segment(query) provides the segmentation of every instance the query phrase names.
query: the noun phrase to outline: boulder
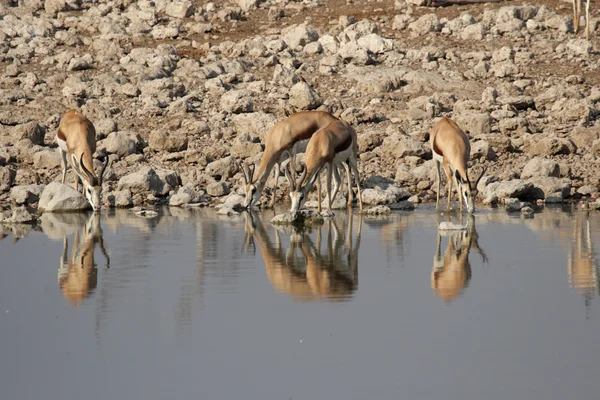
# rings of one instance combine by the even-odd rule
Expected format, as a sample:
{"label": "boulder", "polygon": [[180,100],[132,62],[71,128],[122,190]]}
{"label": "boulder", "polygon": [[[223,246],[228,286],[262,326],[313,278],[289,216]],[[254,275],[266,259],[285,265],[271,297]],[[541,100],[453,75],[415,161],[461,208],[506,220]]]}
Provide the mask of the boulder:
{"label": "boulder", "polygon": [[425,14],[419,18],[415,21],[409,24],[408,27],[416,36],[422,36],[427,34],[431,32],[438,32],[441,30],[442,26],[436,14]]}
{"label": "boulder", "polygon": [[169,16],[176,18],[184,18],[188,17],[192,15],[194,10],[191,1],[173,1],[175,2],[168,3],[165,9],[165,13]]}
{"label": "boulder", "polygon": [[52,182],[45,187],[39,200],[38,209],[42,212],[69,212],[85,210],[91,208],[91,206],[85,197],[71,186],[57,182]]}
{"label": "boulder", "polygon": [[482,191],[482,195],[486,204],[493,203],[506,198],[525,198],[533,187],[532,183],[516,179],[508,181],[494,182],[487,185]]}
{"label": "boulder", "polygon": [[32,142],[37,145],[44,145],[44,141],[45,137],[46,129],[41,126],[35,122],[32,121],[24,124],[18,125],[11,130],[11,135],[15,140],[28,139]]}
{"label": "boulder", "polygon": [[299,46],[304,46],[311,42],[317,41],[319,38],[317,31],[310,27],[304,24],[299,25],[295,25],[282,29],[281,34],[283,39],[287,45],[293,49]]}
{"label": "boulder", "polygon": [[304,209],[297,212],[287,212],[283,214],[276,215],[275,217],[271,219],[271,223],[275,225],[286,225],[307,226],[311,226],[320,225],[324,223],[324,219],[321,214],[313,210],[308,210]]}
{"label": "boulder", "polygon": [[206,186],[206,193],[210,196],[216,197],[220,197],[229,194],[230,190],[229,185],[225,182],[213,182]]}
{"label": "boulder", "polygon": [[158,152],[161,151],[173,152],[177,152],[182,151],[187,149],[188,145],[188,140],[186,136],[179,134],[170,134],[169,132],[162,130],[151,132],[148,143],[151,150]]}
{"label": "boulder", "polygon": [[106,139],[101,142],[109,153],[118,155],[120,159],[139,152],[143,146],[143,140],[137,133],[125,131],[116,132],[110,133]]}
{"label": "boulder", "polygon": [[390,215],[391,211],[390,207],[382,205],[378,205],[378,206],[368,208],[363,210],[362,214],[369,216]]}
{"label": "boulder", "polygon": [[475,114],[457,115],[455,118],[456,123],[459,125],[464,132],[473,136],[485,135],[490,134],[491,130],[491,122],[489,113],[482,113],[480,114]]}
{"label": "boulder", "polygon": [[33,159],[33,163],[35,168],[40,169],[51,169],[59,167],[61,164],[61,157],[59,153],[55,150],[43,150],[34,154]]}
{"label": "boulder", "polygon": [[224,158],[214,161],[210,163],[206,166],[205,171],[208,175],[215,179],[215,180],[228,179],[232,178],[238,171],[237,167],[232,156],[229,156]]}
{"label": "boulder", "polygon": [[372,205],[392,204],[399,200],[396,194],[391,191],[385,191],[377,189],[364,189],[362,192],[362,196],[363,204]]}
{"label": "boulder", "polygon": [[37,221],[37,217],[33,214],[28,211],[25,207],[13,208],[10,217],[1,220],[0,222],[4,223],[13,224],[32,224]]}
{"label": "boulder", "polygon": [[555,160],[548,159],[541,157],[533,157],[524,167],[521,173],[520,179],[525,179],[533,177],[558,177],[560,174],[560,170],[559,165]]}
{"label": "boulder", "polygon": [[570,154],[576,151],[575,147],[569,139],[554,137],[551,136],[529,141],[527,148],[527,152],[532,155],[546,156],[550,156],[562,154]]}
{"label": "boulder", "polygon": [[10,193],[10,197],[18,204],[29,204],[37,202],[45,186],[43,185],[30,184],[32,185],[26,185],[16,186],[11,189]]}
{"label": "boulder", "polygon": [[259,0],[236,0],[237,4],[241,7],[242,10],[247,12],[248,11],[257,7],[259,3]]}
{"label": "boulder", "polygon": [[577,147],[580,152],[585,152],[589,151],[592,147],[595,140],[599,138],[599,134],[597,129],[595,128],[576,127],[574,130],[569,133],[569,138]]}
{"label": "boulder", "polygon": [[399,134],[395,134],[385,138],[382,146],[377,147],[381,157],[390,157],[396,159],[403,158],[409,156],[414,156],[426,159],[431,158],[431,151],[427,146],[407,135]]}
{"label": "boulder", "polygon": [[320,97],[312,87],[305,82],[297,82],[291,89],[289,95],[289,103],[293,106],[300,110],[311,110],[316,108],[322,104],[322,101]]}
{"label": "boulder", "polygon": [[129,190],[123,190],[121,191],[110,192],[106,194],[106,197],[110,206],[118,208],[124,208],[133,206],[133,201]]}
{"label": "boulder", "polygon": [[235,114],[252,112],[254,107],[253,102],[250,96],[250,92],[245,90],[232,90],[222,95],[220,102],[221,109],[226,112]]}
{"label": "boulder", "polygon": [[377,34],[373,33],[359,38],[357,42],[360,47],[374,54],[381,54],[393,50],[393,40],[384,38]]}
{"label": "boulder", "polygon": [[153,169],[149,167],[143,167],[138,171],[122,177],[118,183],[118,191],[129,190],[132,194],[145,193],[149,192],[155,195],[164,195],[165,183]]}
{"label": "boulder", "polygon": [[16,171],[13,169],[9,167],[1,167],[0,165],[0,193],[3,192],[8,191],[12,185],[14,181],[16,175]]}
{"label": "boulder", "polygon": [[496,159],[496,153],[488,142],[484,140],[478,140],[471,143],[471,150],[470,159],[480,159],[482,158],[486,160],[492,160]]}
{"label": "boulder", "polygon": [[535,177],[527,180],[527,181],[531,186],[527,193],[527,198],[536,199],[545,199],[552,196],[558,197],[564,199],[570,196],[571,185],[570,180],[561,178],[551,177]]}

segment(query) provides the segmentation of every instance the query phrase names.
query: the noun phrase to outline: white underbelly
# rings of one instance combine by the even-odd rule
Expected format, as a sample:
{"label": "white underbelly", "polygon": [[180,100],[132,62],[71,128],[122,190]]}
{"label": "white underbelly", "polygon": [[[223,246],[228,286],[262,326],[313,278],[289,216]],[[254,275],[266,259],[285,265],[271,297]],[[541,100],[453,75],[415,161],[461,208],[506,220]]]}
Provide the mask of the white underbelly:
{"label": "white underbelly", "polygon": [[441,163],[443,162],[443,156],[438,154],[434,151],[432,149],[433,159]]}
{"label": "white underbelly", "polygon": [[66,141],[62,140],[57,137],[57,142],[60,149],[64,152],[68,152]]}
{"label": "white underbelly", "polygon": [[352,153],[353,148],[351,147],[353,146],[349,146],[348,148],[340,152],[336,153],[334,160],[333,159],[334,164],[339,164],[345,162],[349,158]]}

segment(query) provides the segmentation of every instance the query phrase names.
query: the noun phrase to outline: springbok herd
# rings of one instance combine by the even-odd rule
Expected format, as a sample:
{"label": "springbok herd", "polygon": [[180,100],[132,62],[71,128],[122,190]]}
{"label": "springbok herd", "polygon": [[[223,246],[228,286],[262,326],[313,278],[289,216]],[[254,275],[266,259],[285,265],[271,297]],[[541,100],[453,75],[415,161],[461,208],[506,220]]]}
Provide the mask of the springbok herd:
{"label": "springbok herd", "polygon": [[[327,205],[331,212],[331,204],[342,184],[340,172],[343,165],[347,177],[348,197],[348,207],[353,205],[352,176],[356,185],[359,209],[363,208],[358,167],[359,150],[356,132],[349,123],[323,111],[303,111],[292,115],[276,124],[267,135],[265,141],[265,150],[255,175],[256,166],[243,162],[236,161],[243,174],[245,197],[244,207],[250,208],[258,203],[270,173],[274,172],[275,182],[269,206],[274,206],[278,181],[282,167],[289,183],[291,204],[290,211],[295,212],[301,208],[316,180],[318,191],[318,210],[321,211],[321,192],[320,173],[326,169]],[[70,109],[61,119],[56,137],[62,162],[62,183],[66,180],[67,158],[74,171],[76,190],[80,179],[83,184],[83,192],[95,212],[101,208],[102,177],[108,166],[108,156],[97,175],[93,168],[92,158],[96,148],[95,128],[91,121],[78,111]],[[436,164],[438,181],[436,207],[438,206],[441,187],[441,165],[447,177],[448,210],[451,202],[453,185],[458,193],[461,213],[464,202],[469,213],[474,212],[474,201],[477,195],[477,185],[485,172],[485,168],[473,182],[468,175],[468,164],[470,153],[470,144],[467,136],[455,122],[444,117],[431,129],[430,144]],[[297,165],[296,154],[305,151],[304,161]]]}

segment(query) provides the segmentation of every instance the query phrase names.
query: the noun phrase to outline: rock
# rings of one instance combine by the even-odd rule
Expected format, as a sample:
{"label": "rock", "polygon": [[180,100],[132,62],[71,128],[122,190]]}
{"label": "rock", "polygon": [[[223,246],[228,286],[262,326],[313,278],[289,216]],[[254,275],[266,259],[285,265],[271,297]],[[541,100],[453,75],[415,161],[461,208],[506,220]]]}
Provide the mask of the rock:
{"label": "rock", "polygon": [[3,192],[8,191],[12,185],[14,181],[14,179],[16,175],[16,171],[13,169],[9,167],[0,167],[0,193]]}
{"label": "rock", "polygon": [[392,192],[384,191],[376,189],[364,189],[362,192],[362,196],[363,204],[372,205],[390,204],[394,203],[398,200],[396,195]]}
{"label": "rock", "polygon": [[526,216],[529,216],[534,214],[534,212],[533,208],[529,206],[526,206],[520,209],[521,213],[522,214]]}
{"label": "rock", "polygon": [[414,156],[426,159],[431,158],[431,151],[427,146],[407,135],[399,134],[393,134],[393,135],[385,138],[382,146],[377,149],[381,157],[390,157],[396,159],[403,158],[409,156]]}
{"label": "rock", "polygon": [[121,191],[109,192],[106,196],[109,204],[113,207],[121,208],[125,208],[133,206],[133,201],[129,190],[123,190]]}
{"label": "rock", "polygon": [[319,36],[317,32],[312,28],[304,24],[299,25],[294,25],[281,30],[281,35],[286,44],[293,49],[299,46],[304,46],[307,44],[318,40]]}
{"label": "rock", "polygon": [[479,159],[492,160],[496,159],[496,153],[487,141],[483,140],[479,140],[471,143],[471,151],[470,158],[473,160]]}
{"label": "rock", "polygon": [[405,200],[397,203],[390,204],[389,207],[392,210],[414,210],[415,206],[413,205],[414,201],[412,202],[409,200]]}
{"label": "rock", "polygon": [[46,14],[51,17],[55,17],[58,12],[76,10],[80,9],[81,5],[81,0],[44,0],[44,7]]}
{"label": "rock", "polygon": [[61,157],[56,150],[43,150],[34,154],[33,159],[33,163],[35,168],[40,169],[53,169],[59,167],[61,164]]}
{"label": "rock", "polygon": [[313,210],[308,210],[304,209],[297,212],[287,212],[283,214],[276,215],[275,217],[271,219],[271,223],[275,225],[288,225],[305,226],[309,226],[320,225],[324,223],[324,218],[317,212]]}
{"label": "rock", "polygon": [[455,118],[456,123],[459,125],[464,132],[472,136],[486,135],[490,134],[491,130],[491,124],[490,117],[489,113],[484,113],[480,114],[475,114],[457,115]]}
{"label": "rock", "polygon": [[577,193],[583,196],[589,196],[598,193],[598,189],[596,186],[592,185],[586,185],[582,186],[577,189]]}
{"label": "rock", "polygon": [[365,209],[362,212],[362,214],[367,215],[371,215],[375,216],[380,215],[388,215],[392,212],[391,211],[390,207],[389,207],[381,205],[377,206]]}
{"label": "rock", "polygon": [[554,137],[544,137],[544,138],[533,140],[529,142],[527,152],[532,155],[546,156],[550,156],[562,154],[569,154],[575,152],[575,147],[569,139]]}
{"label": "rock", "polygon": [[209,196],[218,197],[220,197],[229,194],[230,190],[229,185],[225,182],[214,182],[206,186],[206,191]]}
{"label": "rock", "polygon": [[556,161],[548,159],[541,157],[533,157],[524,167],[521,173],[521,179],[525,179],[533,177],[558,177],[560,173],[559,165]]}
{"label": "rock", "polygon": [[110,133],[106,139],[101,142],[109,153],[118,155],[120,159],[139,152],[143,146],[143,141],[140,136],[132,132],[124,131]]}
{"label": "rock", "polygon": [[[156,172],[161,180],[167,184],[171,188],[181,185],[181,178],[178,172],[173,170],[160,169],[156,169]],[[167,188],[164,188],[163,191],[165,193],[167,192]]]}
{"label": "rock", "polygon": [[576,127],[574,130],[569,133],[569,138],[577,147],[580,152],[585,152],[589,151],[592,147],[595,140],[599,138],[599,134],[597,129],[595,128]]}
{"label": "rock", "polygon": [[534,185],[530,182],[526,182],[515,178],[514,180],[498,182],[493,182],[486,186],[485,187],[482,192],[485,204],[493,203],[506,198],[525,198]]}
{"label": "rock", "polygon": [[165,182],[163,182],[155,170],[149,167],[143,167],[137,171],[124,176],[118,182],[118,191],[129,190],[132,194],[145,193],[149,192],[155,195],[160,195],[167,194],[164,192],[165,186]]}
{"label": "rock", "polygon": [[169,16],[176,18],[185,18],[191,16],[193,13],[193,7],[191,1],[173,1],[175,2],[168,3],[165,9],[165,13]]}
{"label": "rock", "polygon": [[505,207],[507,212],[518,212],[522,210],[525,207],[529,206],[529,203],[520,201],[518,199],[514,199],[514,201],[512,201],[506,202],[506,206]]}
{"label": "rock", "polygon": [[538,199],[545,199],[551,196],[558,196],[564,199],[570,196],[571,185],[570,181],[571,180],[553,177],[535,177],[527,180],[527,183],[531,184],[531,188],[527,191],[527,198]]}
{"label": "rock", "polygon": [[218,208],[222,207],[230,209],[237,211],[241,211],[245,209],[244,204],[245,200],[245,196],[240,195],[235,193],[232,193],[227,197],[222,205],[217,206]]}
{"label": "rock", "polygon": [[399,14],[394,17],[394,21],[392,27],[392,29],[397,30],[403,30],[407,29],[410,23],[414,21],[414,17],[411,16],[407,14]]}
{"label": "rock", "polygon": [[322,101],[319,96],[312,87],[305,82],[297,82],[291,89],[289,95],[289,103],[293,106],[300,110],[311,110],[316,108],[322,104]]}
{"label": "rock", "polygon": [[438,32],[441,30],[442,26],[436,14],[425,14],[419,18],[415,21],[409,24],[408,28],[417,36],[422,36],[427,34],[431,32]]}
{"label": "rock", "polygon": [[253,102],[250,96],[250,92],[243,90],[232,90],[222,95],[220,102],[221,109],[226,112],[235,114],[252,112],[254,107]]}
{"label": "rock", "polygon": [[37,217],[29,212],[25,207],[21,207],[17,208],[13,208],[11,216],[1,221],[2,223],[15,224],[32,224],[37,222]]}
{"label": "rock", "polygon": [[169,132],[162,130],[157,131],[153,131],[150,135],[148,144],[151,149],[157,152],[162,151],[173,152],[177,152],[182,151],[187,149],[188,145],[188,141],[187,137],[183,135],[171,134]]}
{"label": "rock", "polygon": [[192,202],[192,195],[186,192],[181,192],[181,191],[171,196],[169,200],[169,205],[172,206],[179,207],[188,204]]}
{"label": "rock", "polygon": [[44,145],[44,141],[45,137],[46,129],[36,123],[32,121],[18,126],[14,127],[11,132],[11,136],[16,140],[27,139],[31,140],[34,144],[39,145]]}
{"label": "rock", "polygon": [[214,161],[208,164],[205,169],[206,173],[216,180],[226,180],[232,178],[238,171],[233,157],[230,156]]}
{"label": "rock", "polygon": [[483,40],[485,33],[485,28],[482,23],[477,23],[475,24],[466,26],[462,31],[460,35],[462,40],[467,41],[478,41]]}
{"label": "rock", "polygon": [[239,212],[236,211],[231,208],[226,207],[222,207],[218,210],[217,214],[221,215],[225,215],[230,216],[239,215]]}
{"label": "rock", "polygon": [[559,123],[565,123],[580,122],[585,123],[591,120],[597,113],[597,111],[593,105],[586,99],[561,98],[554,103],[550,111],[549,116],[550,116]]}
{"label": "rock", "polygon": [[[347,209],[347,200],[345,196],[339,191],[335,197],[332,202],[332,209]],[[303,207],[311,209],[318,208],[318,200],[313,200],[311,201],[306,201]],[[321,205],[322,209],[327,209],[328,205],[327,195],[326,194],[326,190],[324,190],[324,195],[321,201]]]}
{"label": "rock", "polygon": [[241,7],[242,10],[247,12],[248,11],[252,9],[257,8],[259,3],[259,0],[236,0],[237,4]]}
{"label": "rock", "polygon": [[464,225],[462,225],[447,221],[442,221],[438,226],[438,230],[445,231],[465,230],[468,228]]}
{"label": "rock", "polygon": [[42,212],[68,212],[85,210],[91,208],[91,206],[85,197],[71,186],[57,182],[52,182],[45,187],[39,200],[38,209]]}
{"label": "rock", "polygon": [[374,33],[361,37],[357,42],[359,46],[368,51],[374,54],[382,54],[389,51],[393,50],[393,40],[384,38]]}
{"label": "rock", "polygon": [[44,188],[44,185],[37,185],[34,184],[30,185],[26,185],[16,186],[11,189],[10,193],[10,197],[18,204],[31,204],[37,202]]}
{"label": "rock", "polygon": [[589,54],[592,50],[592,43],[585,39],[572,39],[567,42],[566,47],[568,51],[572,54],[579,56],[585,56]]}
{"label": "rock", "polygon": [[262,139],[263,139],[272,128],[278,121],[274,115],[261,112],[253,112],[255,113],[236,114],[231,116],[236,130],[250,135],[256,135]]}

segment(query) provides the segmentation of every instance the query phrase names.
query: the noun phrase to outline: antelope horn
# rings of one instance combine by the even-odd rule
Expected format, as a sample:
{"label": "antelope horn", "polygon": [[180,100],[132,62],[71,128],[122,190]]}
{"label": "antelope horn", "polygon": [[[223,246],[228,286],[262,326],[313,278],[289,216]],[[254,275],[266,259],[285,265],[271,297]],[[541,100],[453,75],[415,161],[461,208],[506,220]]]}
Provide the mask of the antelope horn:
{"label": "antelope horn", "polygon": [[99,172],[98,177],[100,185],[102,181],[106,170],[111,162],[110,158],[107,154],[106,159],[106,160],[103,165]]}
{"label": "antelope horn", "polygon": [[290,184],[291,191],[295,191],[296,187],[296,184],[294,179],[293,178],[290,165],[292,163],[288,163],[284,168],[284,172],[286,177]]}
{"label": "antelope horn", "polygon": [[481,172],[475,183],[475,188],[477,188],[479,181],[480,181],[487,170],[488,169],[484,167]]}
{"label": "antelope horn", "polygon": [[83,152],[80,157],[79,164],[85,174],[88,178],[90,181],[94,177],[93,173],[90,172],[86,167],[83,162],[83,157],[85,153],[86,152]]}
{"label": "antelope horn", "polygon": [[237,158],[234,158],[234,162],[238,169],[242,172],[242,176],[245,184],[247,185],[248,183],[248,178],[245,170],[243,164],[242,166]]}
{"label": "antelope horn", "polygon": [[306,178],[307,172],[307,168],[305,163],[303,162],[301,163],[302,171],[302,172],[298,181],[296,185],[297,189],[299,189],[301,188],[305,178]]}
{"label": "antelope horn", "polygon": [[256,165],[255,164],[251,164],[249,167],[249,182],[252,183],[253,181],[255,169]]}

